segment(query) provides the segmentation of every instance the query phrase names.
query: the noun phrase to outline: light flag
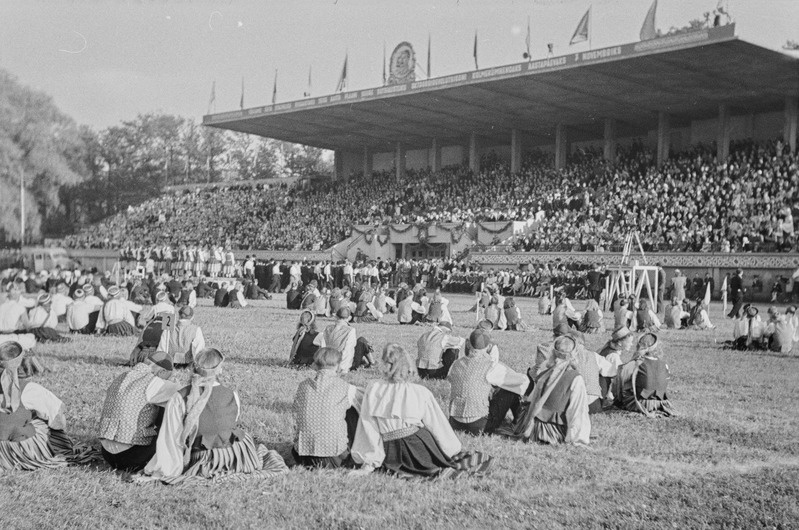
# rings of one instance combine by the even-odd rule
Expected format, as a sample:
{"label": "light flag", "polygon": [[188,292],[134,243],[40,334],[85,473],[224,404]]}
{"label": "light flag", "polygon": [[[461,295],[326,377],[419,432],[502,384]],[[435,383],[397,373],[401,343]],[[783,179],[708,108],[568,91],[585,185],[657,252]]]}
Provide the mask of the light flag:
{"label": "light flag", "polygon": [[654,0],[645,17],[640,33],[640,39],[641,41],[653,39],[657,36],[655,24],[655,19],[657,8],[657,0]]}
{"label": "light flag", "polygon": [[473,49],[473,54],[475,65],[475,69],[479,69],[478,64],[478,48],[477,31],[476,29],[475,33]]}
{"label": "light flag", "polygon": [[215,92],[215,79],[212,83],[212,88],[208,106],[208,114],[211,114],[212,110],[215,106],[215,101],[216,97]]}
{"label": "light flag", "polygon": [[272,105],[275,105],[276,101],[277,93],[277,74],[278,72],[276,68],[274,78],[272,96]]}
{"label": "light flag", "polygon": [[571,39],[569,44],[571,45],[589,40],[589,32],[591,8],[589,8],[583,16],[580,21]]}
{"label": "light flag", "polygon": [[429,33],[428,35],[428,39],[427,60],[427,76],[428,78],[432,77],[431,68],[431,37]]}
{"label": "light flag", "polygon": [[240,109],[244,110],[244,78],[242,77],[241,91],[240,104]]}
{"label": "light flag", "polygon": [[343,66],[342,72],[338,83],[336,91],[340,92],[346,89],[347,83],[347,71],[348,55],[349,54],[345,55],[345,60]]}

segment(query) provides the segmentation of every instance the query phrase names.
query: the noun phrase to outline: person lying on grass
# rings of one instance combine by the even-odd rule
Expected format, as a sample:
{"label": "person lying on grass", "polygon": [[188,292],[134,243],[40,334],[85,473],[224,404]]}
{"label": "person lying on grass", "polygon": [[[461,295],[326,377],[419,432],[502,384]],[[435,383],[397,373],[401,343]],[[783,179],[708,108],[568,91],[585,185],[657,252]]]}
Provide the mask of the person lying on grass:
{"label": "person lying on grass", "polygon": [[74,443],[63,431],[66,427],[63,404],[59,398],[45,388],[21,375],[25,354],[22,346],[17,342],[8,341],[0,344],[0,470],[52,468],[65,466],[71,463],[86,463],[97,458],[96,452],[86,445]]}
{"label": "person lying on grass", "polygon": [[659,349],[659,341],[657,336],[651,333],[646,333],[640,338],[633,359],[620,367],[614,385],[615,405],[624,410],[641,413],[648,417],[665,416],[673,416],[674,412],[667,393],[669,373],[668,365],[658,357]]}
{"label": "person lying on grass", "polygon": [[366,388],[352,451],[353,461],[363,467],[351,473],[356,475],[367,474],[379,469],[391,474],[403,477],[449,477],[463,473],[474,474],[486,473],[491,464],[491,458],[481,453],[462,453],[462,445],[430,390],[413,382],[417,376],[413,360],[399,344],[390,343],[385,346],[382,356],[384,377],[369,384]]}
{"label": "person lying on grass", "polygon": [[162,425],[157,438],[155,454],[145,467],[144,474],[135,478],[139,483],[158,479],[167,484],[176,484],[190,478],[215,478],[238,474],[263,477],[288,470],[283,460],[276,452],[256,443],[251,435],[237,428],[240,411],[239,395],[233,390],[217,382],[225,358],[217,349],[207,348],[198,353],[194,361],[194,371],[190,385],[180,390],[167,402]]}
{"label": "person lying on grass", "polygon": [[342,355],[340,351],[329,347],[322,347],[314,355],[315,375],[300,383],[293,402],[293,411],[296,427],[292,456],[298,464],[308,467],[336,468],[354,466],[350,457],[350,451],[355,435],[363,394],[363,390],[349,384],[340,378],[338,370]]}

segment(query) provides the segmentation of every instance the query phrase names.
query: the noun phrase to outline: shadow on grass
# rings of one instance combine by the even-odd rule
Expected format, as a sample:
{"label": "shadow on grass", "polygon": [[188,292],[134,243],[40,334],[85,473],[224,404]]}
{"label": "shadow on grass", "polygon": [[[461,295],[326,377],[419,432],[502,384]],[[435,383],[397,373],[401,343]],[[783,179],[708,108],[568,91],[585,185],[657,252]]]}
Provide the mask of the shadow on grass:
{"label": "shadow on grass", "polygon": [[271,367],[277,367],[289,369],[293,369],[297,371],[307,370],[309,367],[294,365],[291,364],[285,359],[271,357],[259,358],[251,358],[233,357],[229,362],[233,364],[244,364],[256,366]]}
{"label": "shadow on grass", "polygon": [[94,364],[103,366],[118,367],[128,367],[129,358],[106,358],[95,355],[58,355],[50,353],[38,353],[37,357],[67,362],[76,362],[88,364]]}

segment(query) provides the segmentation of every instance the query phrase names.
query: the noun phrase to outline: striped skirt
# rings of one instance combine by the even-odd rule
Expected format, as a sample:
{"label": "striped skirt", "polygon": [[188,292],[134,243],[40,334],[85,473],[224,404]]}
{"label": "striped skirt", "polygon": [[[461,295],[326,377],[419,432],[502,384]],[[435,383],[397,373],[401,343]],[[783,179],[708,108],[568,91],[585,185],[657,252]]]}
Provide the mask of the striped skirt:
{"label": "striped skirt", "polygon": [[283,459],[276,451],[267,449],[263,444],[257,444],[250,434],[238,430],[235,434],[239,437],[231,446],[198,451],[193,451],[188,466],[181,475],[173,477],[165,477],[160,480],[169,485],[210,479],[214,482],[234,482],[252,479],[267,478],[288,472],[288,468]]}
{"label": "striped skirt", "polygon": [[30,331],[35,337],[38,342],[56,342],[54,343],[69,342],[71,338],[61,335],[56,329],[45,327],[31,329]]}
{"label": "striped skirt", "polygon": [[86,464],[101,459],[100,453],[88,445],[73,442],[63,431],[52,430],[42,421],[37,419],[31,422],[37,432],[32,437],[18,442],[0,441],[0,470],[32,470],[44,468],[52,469],[73,464]]}
{"label": "striped skirt", "polygon": [[492,457],[479,452],[466,453],[462,452],[450,458],[444,454],[432,434],[425,428],[421,428],[408,435],[397,439],[392,439],[392,433],[384,433],[384,443],[385,457],[382,466],[382,470],[401,478],[425,477],[430,478],[455,478],[464,474],[473,475],[484,475],[489,469],[492,463]]}
{"label": "striped skirt", "polygon": [[137,335],[138,333],[137,329],[132,325],[124,320],[122,321],[107,325],[106,334],[114,336],[130,336]]}

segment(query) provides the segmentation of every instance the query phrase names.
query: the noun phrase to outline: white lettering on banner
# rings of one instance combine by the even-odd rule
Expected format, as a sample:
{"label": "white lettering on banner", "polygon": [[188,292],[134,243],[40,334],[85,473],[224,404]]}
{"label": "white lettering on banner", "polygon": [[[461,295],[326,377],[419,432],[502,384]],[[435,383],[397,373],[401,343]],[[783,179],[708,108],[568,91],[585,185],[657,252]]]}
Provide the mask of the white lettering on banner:
{"label": "white lettering on banner", "polygon": [[444,85],[452,83],[462,82],[467,80],[467,74],[460,74],[420,81],[413,82],[411,85],[411,89],[425,88]]}
{"label": "white lettering on banner", "polygon": [[489,70],[473,72],[471,75],[471,79],[479,79],[521,72],[522,66],[521,64],[507,66],[489,69]]}
{"label": "white lettering on banner", "polygon": [[397,85],[388,87],[380,88],[376,91],[378,95],[387,94],[405,91],[407,90],[407,85],[403,84],[404,85]]}
{"label": "white lettering on banner", "polygon": [[621,45],[616,47],[587,52],[583,52],[581,56],[581,60],[585,61],[611,57],[621,55],[622,51]]}
{"label": "white lettering on banner", "polygon": [[284,104],[279,104],[274,106],[274,109],[278,111],[283,110],[287,110],[293,108],[293,104],[291,103],[282,103]]}
{"label": "white lettering on banner", "polygon": [[528,71],[532,70],[536,70],[546,68],[562,66],[566,64],[567,60],[566,56],[559,57],[550,59],[535,61],[528,63],[527,68]]}
{"label": "white lettering on banner", "polygon": [[329,99],[328,97],[319,97],[321,98],[317,98],[317,103],[327,103]]}
{"label": "white lettering on banner", "polygon": [[344,99],[347,100],[357,99],[359,96],[357,92],[352,92],[354,93],[348,93],[344,95]]}
{"label": "white lettering on banner", "polygon": [[363,97],[369,96],[373,96],[375,91],[373,90],[375,89],[371,89],[367,90],[364,90],[360,92],[360,96]]}
{"label": "white lettering on banner", "polygon": [[341,101],[341,99],[342,99],[340,95],[336,95],[334,96],[330,96],[329,101],[332,102]]}
{"label": "white lettering on banner", "polygon": [[709,34],[707,30],[701,31],[695,31],[682,34],[664,37],[640,42],[634,45],[635,52],[644,51],[696,42],[709,39]]}
{"label": "white lettering on banner", "polygon": [[302,108],[315,105],[315,101],[313,100],[301,100],[303,101],[298,101],[294,103],[295,108]]}

